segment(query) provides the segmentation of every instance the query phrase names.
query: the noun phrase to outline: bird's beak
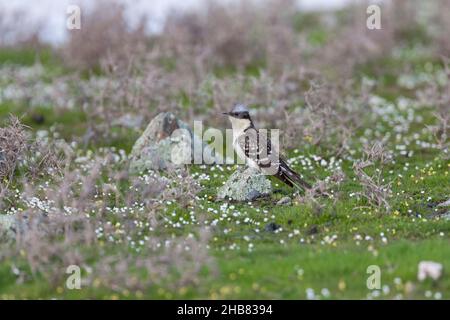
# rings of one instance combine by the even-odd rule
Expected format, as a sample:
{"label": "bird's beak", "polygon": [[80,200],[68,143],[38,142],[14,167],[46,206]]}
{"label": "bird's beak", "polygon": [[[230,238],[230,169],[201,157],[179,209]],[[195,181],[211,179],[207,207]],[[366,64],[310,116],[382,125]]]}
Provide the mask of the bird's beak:
{"label": "bird's beak", "polygon": [[221,114],[225,115],[229,115],[229,112],[224,112]]}

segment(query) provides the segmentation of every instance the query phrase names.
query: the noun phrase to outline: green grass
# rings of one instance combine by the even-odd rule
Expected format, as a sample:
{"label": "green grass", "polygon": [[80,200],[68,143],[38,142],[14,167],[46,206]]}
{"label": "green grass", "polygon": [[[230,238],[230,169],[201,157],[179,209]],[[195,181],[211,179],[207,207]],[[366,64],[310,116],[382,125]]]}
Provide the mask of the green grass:
{"label": "green grass", "polygon": [[[221,270],[218,277],[203,283],[201,287],[186,287],[173,291],[162,288],[153,288],[142,294],[147,297],[158,298],[250,299],[306,299],[306,289],[311,288],[319,295],[325,287],[331,294],[325,298],[336,299],[363,299],[372,291],[367,289],[366,282],[371,274],[367,273],[367,268],[372,265],[379,266],[381,271],[381,285],[390,288],[382,293],[381,298],[389,299],[401,294],[403,298],[411,298],[420,299],[425,298],[425,291],[441,292],[446,296],[450,286],[450,279],[446,277],[435,283],[429,281],[417,283],[417,264],[423,260],[441,261],[448,270],[450,266],[448,240],[435,237],[423,241],[399,240],[391,244],[377,247],[376,254],[368,250],[366,245],[340,244],[336,246],[306,245],[280,245],[276,243],[269,243],[259,246],[251,252],[244,250],[216,252],[216,261]],[[64,290],[64,284],[56,288],[49,287],[45,281],[36,281],[22,285],[17,285],[15,279],[11,274],[9,266],[4,263],[0,270],[0,298],[48,298],[52,297],[69,298],[111,298],[115,296],[122,298],[136,298],[136,295],[118,294],[102,289],[94,290],[88,287],[77,290]],[[408,290],[408,282],[416,284],[413,291]]]}
{"label": "green grass", "polygon": [[[348,298],[359,299],[366,296],[370,292],[367,288],[366,283],[368,276],[367,267],[371,265],[377,265],[381,268],[382,284],[390,286],[390,292],[383,297],[392,298],[396,294],[405,292],[394,284],[394,278],[401,278],[403,282],[416,282],[418,261],[425,259],[443,261],[447,267],[450,262],[448,258],[450,248],[440,249],[446,242],[440,239],[431,239],[416,243],[404,240],[400,240],[391,245],[378,248],[376,255],[368,251],[366,246],[356,246],[352,244],[344,244],[333,247],[325,247],[318,245],[311,245],[281,246],[277,244],[268,244],[250,253],[240,252],[220,254],[219,259],[222,266],[222,277],[211,284],[210,297],[251,299],[256,297],[267,299],[306,299],[306,289],[313,288],[318,295],[324,287],[330,291],[330,298]],[[437,290],[448,290],[450,281],[447,279],[432,289]],[[411,297],[420,298],[426,285],[421,285]]]}
{"label": "green grass", "polygon": [[38,62],[44,65],[51,65],[53,57],[50,49],[42,49],[36,50],[32,48],[2,48],[0,51],[0,64],[10,64],[19,65],[30,66]]}

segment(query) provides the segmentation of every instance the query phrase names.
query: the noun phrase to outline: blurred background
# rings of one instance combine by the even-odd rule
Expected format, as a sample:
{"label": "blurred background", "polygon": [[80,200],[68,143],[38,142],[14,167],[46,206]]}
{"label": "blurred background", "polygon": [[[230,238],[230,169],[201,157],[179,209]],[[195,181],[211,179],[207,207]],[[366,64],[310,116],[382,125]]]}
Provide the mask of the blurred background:
{"label": "blurred background", "polygon": [[[30,33],[38,33],[40,38],[44,41],[55,44],[59,44],[65,40],[67,36],[66,23],[66,9],[68,5],[77,4],[87,9],[91,9],[94,1],[46,0],[41,1],[37,4],[26,0],[7,1],[1,0],[0,5],[4,13],[24,12],[22,28]],[[183,1],[169,0],[135,1],[121,0],[120,3],[126,6],[127,21],[131,24],[135,23],[145,15],[148,19],[146,27],[149,32],[156,32],[160,31],[164,23],[165,18],[170,12],[177,11],[186,11],[198,9],[207,5],[207,1],[203,0],[187,0]],[[304,10],[327,10],[340,8],[354,0],[297,0],[297,8]],[[219,0],[218,3],[237,3],[237,0]],[[39,24],[39,30],[34,30],[35,26]],[[262,0],[251,0],[255,3]]]}
{"label": "blurred background", "polygon": [[[419,59],[440,63],[450,50],[448,9],[450,4],[449,0],[419,1],[354,1],[344,0],[322,1],[303,0],[207,1],[201,0],[177,1],[61,1],[43,0],[38,2],[19,1],[0,1],[0,63],[5,66],[11,65],[34,66],[28,72],[7,66],[0,98],[15,106],[8,109],[3,104],[3,114],[13,111],[32,118],[34,113],[50,113],[78,112],[80,117],[89,119],[83,138],[87,144],[94,138],[108,144],[112,134],[119,136],[111,127],[112,123],[138,131],[158,112],[171,110],[188,120],[203,119],[211,126],[225,126],[224,118],[214,116],[239,100],[251,104],[261,125],[284,127],[289,113],[302,123],[289,125],[284,136],[286,140],[298,133],[298,127],[304,127],[302,134],[309,136],[318,128],[307,126],[304,106],[313,87],[314,99],[325,99],[330,108],[336,108],[345,98],[351,86],[359,88],[362,79],[375,79],[381,75],[390,81],[386,75],[414,68]],[[378,3],[381,9],[381,30],[369,30],[366,25],[368,4]],[[68,30],[66,26],[68,4],[78,4],[81,10],[81,30]],[[365,81],[363,88],[372,90],[388,83]]]}

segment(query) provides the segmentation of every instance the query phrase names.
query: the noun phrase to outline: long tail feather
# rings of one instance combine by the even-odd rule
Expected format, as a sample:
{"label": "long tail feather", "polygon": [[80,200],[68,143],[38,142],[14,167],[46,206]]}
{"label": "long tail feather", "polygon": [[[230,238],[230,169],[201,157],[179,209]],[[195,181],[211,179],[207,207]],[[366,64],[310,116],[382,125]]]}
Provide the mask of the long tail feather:
{"label": "long tail feather", "polygon": [[291,187],[295,185],[297,188],[306,189],[311,189],[312,186],[304,180],[294,171],[288,167],[286,163],[282,162],[281,164],[280,162],[280,169],[278,175],[277,175],[279,179],[291,186]]}

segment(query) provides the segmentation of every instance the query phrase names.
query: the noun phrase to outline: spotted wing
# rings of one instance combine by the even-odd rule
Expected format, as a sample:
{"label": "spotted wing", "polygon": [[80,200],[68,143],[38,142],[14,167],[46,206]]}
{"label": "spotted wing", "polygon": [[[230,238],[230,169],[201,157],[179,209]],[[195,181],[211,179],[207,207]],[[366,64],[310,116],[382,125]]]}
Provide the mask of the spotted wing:
{"label": "spotted wing", "polygon": [[253,160],[261,169],[273,167],[274,165],[279,166],[279,158],[277,153],[272,148],[272,144],[267,134],[261,134],[257,129],[251,128],[247,130],[240,136],[237,141],[238,145],[245,155],[246,159]]}

